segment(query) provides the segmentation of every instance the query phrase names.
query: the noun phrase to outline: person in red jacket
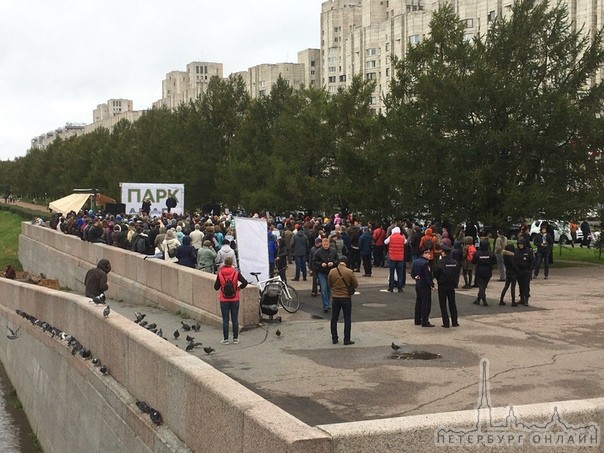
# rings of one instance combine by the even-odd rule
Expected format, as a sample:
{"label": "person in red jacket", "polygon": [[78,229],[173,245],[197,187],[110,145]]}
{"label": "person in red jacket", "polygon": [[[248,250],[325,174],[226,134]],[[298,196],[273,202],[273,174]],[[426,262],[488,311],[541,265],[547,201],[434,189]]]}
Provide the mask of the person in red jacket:
{"label": "person in red jacket", "polygon": [[374,267],[384,267],[385,263],[385,256],[384,258],[385,246],[386,232],[382,226],[378,225],[373,231],[372,234],[374,245]]}
{"label": "person in red jacket", "polygon": [[404,247],[406,241],[405,236],[402,235],[399,227],[392,228],[392,233],[384,242],[388,247],[389,269],[389,284],[388,291],[393,292],[395,282],[394,277],[396,270],[396,281],[398,292],[402,292],[406,282]]}
{"label": "person in red jacket", "polygon": [[433,233],[433,229],[429,227],[425,231],[425,235],[420,239],[419,249],[424,250],[428,249],[428,253],[427,258],[431,265],[434,261],[434,252],[436,245],[436,238]]}
{"label": "person in red jacket", "polygon": [[239,343],[238,336],[238,332],[239,290],[246,287],[248,283],[242,275],[233,266],[233,257],[227,256],[218,272],[214,286],[215,290],[219,290],[219,297],[222,317],[223,319],[223,337],[222,344],[229,344],[229,314],[232,320],[233,336],[233,344]]}

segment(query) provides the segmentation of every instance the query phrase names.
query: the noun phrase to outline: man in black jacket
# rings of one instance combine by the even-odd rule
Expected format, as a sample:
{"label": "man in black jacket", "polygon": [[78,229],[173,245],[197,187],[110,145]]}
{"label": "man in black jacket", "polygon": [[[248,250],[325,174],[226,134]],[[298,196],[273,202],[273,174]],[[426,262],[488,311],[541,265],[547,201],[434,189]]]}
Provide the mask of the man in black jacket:
{"label": "man in black jacket", "polygon": [[434,288],[432,270],[428,259],[431,253],[431,249],[426,248],[418,259],[412,264],[411,276],[416,282],[415,325],[420,325],[423,327],[435,327],[429,321],[429,316],[431,309],[431,292]]}
{"label": "man in black jacket", "polygon": [[330,304],[331,292],[328,283],[328,273],[338,264],[337,253],[336,249],[330,246],[330,242],[328,238],[322,238],[321,247],[314,253],[314,262],[318,275],[323,307],[325,314],[330,308]]}
{"label": "man in black jacket", "polygon": [[439,302],[443,323],[442,327],[446,328],[450,328],[449,317],[447,307],[447,300],[451,314],[451,324],[454,328],[459,326],[455,294],[455,289],[458,285],[460,269],[460,265],[451,255],[451,248],[444,244],[441,247],[441,258],[438,262],[435,272],[435,276],[438,282],[438,292]]}
{"label": "man in black jacket", "polygon": [[542,224],[539,234],[536,235],[533,242],[536,247],[536,257],[534,273],[534,278],[538,277],[541,264],[543,261],[544,269],[544,278],[547,279],[549,272],[549,262],[551,251],[553,247],[553,238],[551,234],[547,232],[547,226]]}
{"label": "man in black jacket", "polygon": [[530,278],[534,263],[534,256],[532,250],[528,247],[526,247],[524,239],[519,239],[517,242],[517,248],[515,254],[514,259],[518,272],[518,283],[520,295],[520,304],[527,306],[530,295]]}

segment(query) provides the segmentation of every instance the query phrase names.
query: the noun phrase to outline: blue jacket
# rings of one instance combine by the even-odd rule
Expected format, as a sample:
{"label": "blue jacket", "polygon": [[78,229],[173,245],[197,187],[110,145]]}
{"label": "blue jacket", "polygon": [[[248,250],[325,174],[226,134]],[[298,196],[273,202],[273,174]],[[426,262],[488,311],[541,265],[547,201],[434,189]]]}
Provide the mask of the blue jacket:
{"label": "blue jacket", "polygon": [[359,244],[360,254],[363,255],[370,255],[372,251],[372,245],[373,239],[370,232],[365,232],[360,236],[359,240]]}
{"label": "blue jacket", "polygon": [[416,286],[421,286],[434,287],[433,276],[429,261],[422,256],[421,256],[412,264],[411,276],[416,282]]}
{"label": "blue jacket", "polygon": [[278,245],[273,234],[269,231],[268,234],[268,249],[269,263],[274,263],[277,255],[278,249]]}

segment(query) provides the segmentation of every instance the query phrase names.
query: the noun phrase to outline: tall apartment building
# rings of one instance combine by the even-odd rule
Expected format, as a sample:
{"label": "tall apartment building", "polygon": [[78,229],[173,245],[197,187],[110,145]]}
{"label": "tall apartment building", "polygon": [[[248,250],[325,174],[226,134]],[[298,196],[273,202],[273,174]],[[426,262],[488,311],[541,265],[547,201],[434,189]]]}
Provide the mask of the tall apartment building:
{"label": "tall apartment building", "polygon": [[[383,106],[383,96],[388,93],[392,73],[391,56],[404,57],[409,47],[422,41],[429,32],[429,24],[433,13],[441,4],[450,3],[466,27],[466,39],[484,35],[493,21],[498,17],[508,17],[511,13],[513,0],[329,0],[322,3],[321,22],[321,44],[322,86],[332,93],[340,87],[346,88],[353,75],[360,75],[366,80],[374,80],[377,84],[371,100],[372,109],[380,110]],[[575,29],[594,34],[604,17],[604,0],[566,0],[569,8],[569,20]]]}
{"label": "tall apartment building", "polygon": [[321,70],[320,49],[308,49],[298,52],[298,63],[292,63],[262,64],[249,68],[248,71],[243,71],[232,73],[231,76],[241,76],[245,82],[249,93],[253,99],[261,97],[269,94],[272,87],[280,77],[290,86],[297,90],[300,86],[321,88]]}
{"label": "tall apartment building", "polygon": [[116,124],[123,119],[133,122],[140,118],[144,111],[133,111],[133,101],[126,99],[109,99],[106,103],[97,105],[96,109],[93,110],[93,120],[91,124],[70,123],[66,123],[65,127],[59,128],[53,131],[48,132],[32,139],[31,144],[32,148],[44,149],[58,138],[67,139],[74,136],[79,136],[87,134],[99,128],[103,127],[111,131]]}
{"label": "tall apartment building", "polygon": [[107,103],[99,104],[93,112],[93,123],[97,122],[128,111],[133,111],[133,101],[126,99],[109,99]]}
{"label": "tall apartment building", "polygon": [[154,107],[166,107],[172,109],[176,108],[180,104],[195,100],[206,92],[208,87],[209,82],[212,76],[217,76],[223,79],[223,64],[212,62],[191,62],[186,67],[186,71],[174,71],[170,72],[166,75],[166,79],[162,81],[162,98],[153,104]]}

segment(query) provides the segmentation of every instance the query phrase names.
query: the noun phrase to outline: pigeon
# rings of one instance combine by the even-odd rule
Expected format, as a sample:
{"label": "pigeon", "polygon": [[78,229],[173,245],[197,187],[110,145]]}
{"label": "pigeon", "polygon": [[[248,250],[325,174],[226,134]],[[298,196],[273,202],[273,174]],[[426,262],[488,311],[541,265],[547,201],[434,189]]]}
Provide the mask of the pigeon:
{"label": "pigeon", "polygon": [[92,359],[92,364],[95,365],[100,365],[100,360],[96,357]]}
{"label": "pigeon", "polygon": [[398,352],[399,351],[402,349],[401,346],[398,345],[393,342],[392,341],[391,347],[393,350]]}
{"label": "pigeon", "polygon": [[191,330],[191,326],[181,321],[182,329],[185,331],[189,331]]}
{"label": "pigeon", "polygon": [[146,413],[150,413],[154,410],[144,401],[138,401],[137,400],[136,405],[141,412]]}
{"label": "pigeon", "polygon": [[187,335],[186,337],[186,341],[188,342],[192,342],[196,339],[194,337]]}
{"label": "pigeon", "polygon": [[163,332],[161,328],[155,333],[158,335],[158,336],[163,338]]}
{"label": "pigeon", "polygon": [[142,321],[138,323],[140,324],[139,325],[143,327],[144,327],[149,323],[146,321]]}
{"label": "pigeon", "polygon": [[95,305],[104,304],[105,304],[105,298],[104,294],[99,295],[101,296],[97,296],[93,297],[91,302],[95,304]]}
{"label": "pigeon", "polygon": [[199,322],[195,323],[197,324],[191,326],[192,330],[196,331],[194,332],[199,332],[201,326]]}
{"label": "pigeon", "polygon": [[158,426],[162,424],[162,417],[160,413],[156,410],[153,409],[150,413],[150,418],[153,423]]}
{"label": "pigeon", "polygon": [[190,351],[194,349],[195,345],[195,343],[191,342],[189,342],[186,347],[186,351]]}
{"label": "pigeon", "polygon": [[281,336],[281,332],[278,328],[275,333],[277,337],[280,337]]}
{"label": "pigeon", "polygon": [[85,359],[89,359],[91,356],[91,351],[88,349],[82,348],[80,352],[80,355]]}
{"label": "pigeon", "polygon": [[215,350],[215,349],[211,347],[204,347],[203,349],[208,355],[216,351]]}
{"label": "pigeon", "polygon": [[107,305],[103,311],[103,315],[106,319],[109,315],[111,310],[109,305]]}
{"label": "pigeon", "polygon": [[155,329],[157,326],[157,324],[156,323],[153,323],[149,324],[145,327],[149,330]]}
{"label": "pigeon", "polygon": [[144,313],[140,313],[135,311],[134,313],[136,318],[136,319],[134,322],[138,324],[139,323],[146,317],[146,314]]}
{"label": "pigeon", "polygon": [[179,329],[175,330],[173,334],[174,338],[175,339],[177,340],[179,338],[180,334],[179,330],[177,330]]}
{"label": "pigeon", "polygon": [[106,365],[102,365],[99,370],[101,374],[105,375],[106,374],[108,370]]}
{"label": "pigeon", "polygon": [[7,325],[8,330],[10,331],[10,335],[6,335],[9,340],[14,340],[18,338],[18,333],[21,327],[20,326],[14,331],[10,328]]}
{"label": "pigeon", "polygon": [[157,334],[158,330],[157,328],[152,328],[154,329],[147,329],[151,332]]}

